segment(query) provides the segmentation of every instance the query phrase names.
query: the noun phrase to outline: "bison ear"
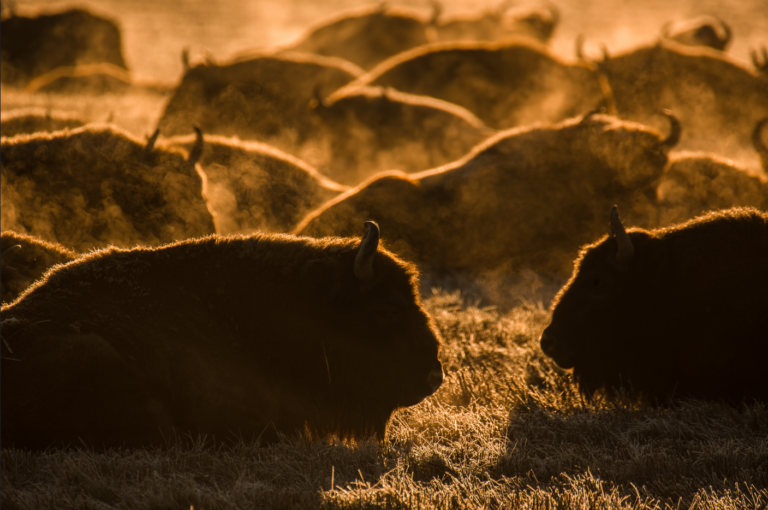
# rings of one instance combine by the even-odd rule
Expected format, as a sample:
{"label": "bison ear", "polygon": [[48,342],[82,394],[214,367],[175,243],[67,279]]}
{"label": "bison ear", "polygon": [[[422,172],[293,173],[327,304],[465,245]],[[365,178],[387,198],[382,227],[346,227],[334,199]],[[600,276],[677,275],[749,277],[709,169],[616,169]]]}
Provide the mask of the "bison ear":
{"label": "bison ear", "polygon": [[368,228],[361,242],[354,264],[354,273],[357,279],[361,283],[369,283],[374,279],[375,275],[373,268],[373,259],[377,251],[380,235],[378,224],[372,221],[368,221],[363,224]]}
{"label": "bison ear", "polygon": [[620,265],[625,265],[631,261],[634,255],[634,248],[631,240],[626,232],[624,227],[621,222],[618,212],[617,206],[613,205],[610,215],[610,220],[611,234],[617,239],[618,249],[616,256],[616,260]]}

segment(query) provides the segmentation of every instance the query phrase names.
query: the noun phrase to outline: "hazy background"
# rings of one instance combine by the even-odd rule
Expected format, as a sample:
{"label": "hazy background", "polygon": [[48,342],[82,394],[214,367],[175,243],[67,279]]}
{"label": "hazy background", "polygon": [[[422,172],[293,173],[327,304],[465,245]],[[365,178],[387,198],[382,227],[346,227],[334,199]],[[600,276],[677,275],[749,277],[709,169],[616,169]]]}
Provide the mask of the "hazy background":
{"label": "hazy background", "polygon": [[[378,3],[358,0],[171,0],[83,0],[72,2],[41,0],[16,0],[16,9],[21,15],[35,9],[60,10],[74,6],[83,7],[116,21],[122,31],[124,55],[128,66],[134,72],[161,80],[175,80],[181,77],[182,67],[180,55],[184,47],[189,47],[193,60],[206,50],[217,60],[243,50],[286,43],[300,36],[308,25],[341,10]],[[553,50],[564,58],[574,58],[574,40],[579,33],[587,37],[587,53],[594,51],[599,43],[605,43],[612,53],[655,40],[663,24],[669,20],[703,14],[717,15],[733,28],[733,39],[727,53],[749,63],[749,50],[755,46],[768,44],[768,0],[717,1],[713,0],[553,0],[561,13],[561,19],[551,42]],[[500,1],[478,0],[442,0],[445,15],[495,7]],[[431,13],[430,3],[423,0],[406,2],[390,1],[391,5],[403,5]]]}

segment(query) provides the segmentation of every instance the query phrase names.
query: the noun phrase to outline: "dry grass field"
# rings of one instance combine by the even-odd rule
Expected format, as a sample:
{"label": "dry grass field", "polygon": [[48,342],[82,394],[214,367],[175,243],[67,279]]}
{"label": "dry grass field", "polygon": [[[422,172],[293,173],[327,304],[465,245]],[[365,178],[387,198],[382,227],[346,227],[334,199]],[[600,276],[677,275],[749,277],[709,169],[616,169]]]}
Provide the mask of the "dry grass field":
{"label": "dry grass field", "polygon": [[[543,353],[538,339],[551,320],[548,300],[562,283],[531,272],[508,284],[493,273],[484,282],[442,282],[458,291],[425,288],[424,304],[440,329],[445,380],[438,392],[414,407],[396,410],[383,437],[359,442],[284,436],[280,443],[263,445],[257,439],[224,445],[209,437],[170,437],[166,448],[93,451],[81,445],[36,454],[5,447],[0,453],[0,509],[33,510],[46,508],[207,510],[224,509],[705,509],[768,509],[768,403],[743,402],[739,405],[689,399],[654,405],[633,400],[630,396],[583,398],[571,376]],[[122,31],[125,57],[131,71],[161,87],[106,94],[62,94],[2,86],[0,108],[4,113],[28,107],[76,114],[85,121],[112,123],[141,138],[154,132],[173,93],[170,89],[183,78],[182,51],[188,50],[194,65],[205,60],[222,63],[238,53],[290,43],[312,23],[335,12],[373,2],[358,0],[269,0],[251,1],[211,0],[81,0],[76,4],[118,21]],[[749,51],[768,44],[768,0],[687,0],[605,1],[555,0],[563,19],[550,45],[552,52],[568,62],[576,61],[575,40],[583,35],[587,57],[598,56],[602,44],[613,54],[656,41],[665,22],[703,12],[721,16],[733,26],[735,37],[728,54],[750,70]],[[502,3],[497,0],[442,0],[447,14],[470,12]],[[14,5],[20,13],[70,7],[70,0],[17,0]],[[758,173],[759,155],[748,145],[748,153],[738,163]],[[431,0],[391,2],[430,12]],[[475,294],[492,298],[499,308],[472,300]]]}
{"label": "dry grass field", "polygon": [[542,303],[524,303],[504,313],[464,303],[459,293],[437,292],[425,301],[444,338],[441,357],[448,378],[438,392],[417,406],[397,411],[382,442],[373,440],[358,444],[290,438],[269,447],[250,443],[224,447],[202,438],[186,439],[164,450],[128,450],[97,453],[81,450],[33,454],[8,449],[2,450],[2,509],[77,508],[237,509],[242,508],[473,508],[596,508],[755,509],[768,507],[768,410],[764,404],[745,404],[735,408],[716,402],[684,401],[671,406],[643,406],[627,401],[583,400],[568,375],[542,354],[537,340],[550,318]]}

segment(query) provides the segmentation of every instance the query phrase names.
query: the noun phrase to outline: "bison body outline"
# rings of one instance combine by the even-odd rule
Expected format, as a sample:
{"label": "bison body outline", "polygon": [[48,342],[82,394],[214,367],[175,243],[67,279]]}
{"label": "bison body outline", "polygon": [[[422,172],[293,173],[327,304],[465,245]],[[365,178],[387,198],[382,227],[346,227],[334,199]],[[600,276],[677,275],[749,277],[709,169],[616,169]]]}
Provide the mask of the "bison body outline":
{"label": "bison body outline", "polygon": [[414,405],[436,391],[442,381],[438,332],[418,300],[416,268],[378,247],[378,227],[370,221],[366,237],[313,239],[277,234],[223,237],[214,235],[153,248],[109,249],[93,252],[50,273],[15,303],[2,309],[2,444],[34,450],[85,445],[95,448],[163,445],[176,435],[201,434],[219,441],[255,440],[274,441],[282,434],[309,432],[314,438],[330,434],[357,439],[373,434],[382,439],[390,415],[398,407]]}
{"label": "bison body outline", "polygon": [[653,230],[631,229],[625,232],[615,207],[612,211],[612,234],[584,247],[575,263],[573,275],[553,301],[551,323],[541,335],[541,348],[562,368],[571,368],[581,391],[589,396],[602,387],[610,394],[622,386],[643,397],[660,402],[671,397],[694,397],[738,402],[745,397],[768,400],[768,379],[764,366],[768,351],[768,264],[768,214],[752,208],[734,208],[708,214],[678,225]]}

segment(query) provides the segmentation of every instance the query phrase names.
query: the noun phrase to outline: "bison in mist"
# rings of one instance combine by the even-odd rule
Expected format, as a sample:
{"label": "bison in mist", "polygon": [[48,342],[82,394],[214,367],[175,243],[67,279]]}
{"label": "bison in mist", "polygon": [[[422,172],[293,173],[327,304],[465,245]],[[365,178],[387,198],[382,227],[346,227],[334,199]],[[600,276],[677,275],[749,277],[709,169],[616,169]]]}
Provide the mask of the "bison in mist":
{"label": "bison in mist", "polygon": [[569,64],[552,55],[545,46],[524,38],[497,43],[483,42],[453,42],[432,44],[403,53],[386,61],[351,84],[350,88],[362,85],[388,86],[407,93],[430,96],[462,106],[476,115],[489,127],[501,129],[539,122],[558,122],[593,108],[604,100],[596,74],[583,64]]}
{"label": "bison in mist", "polygon": [[768,116],[768,79],[725,54],[710,48],[685,46],[669,41],[663,41],[655,45],[643,47],[618,55],[609,57],[597,66],[608,82],[620,117],[658,127],[659,123],[656,114],[659,108],[671,108],[687,128],[680,142],[680,150],[711,151],[749,166],[756,166],[751,137],[754,127],[759,120]]}
{"label": "bison in mist", "polygon": [[478,41],[498,41],[517,36],[528,36],[545,43],[550,39],[559,21],[559,11],[555,5],[548,3],[541,5],[516,5],[511,1],[504,1],[495,8],[479,12],[442,17],[440,12],[441,6],[437,1],[433,0],[434,4],[438,10],[432,21],[437,33],[437,39],[441,41],[455,41],[459,40]]}
{"label": "bison in mist", "polygon": [[365,237],[313,239],[274,234],[230,237],[210,236],[155,248],[109,249],[94,252],[52,272],[16,303],[2,308],[3,353],[0,388],[3,408],[0,428],[2,445],[37,450],[54,446],[133,447],[165,444],[170,438],[201,434],[219,441],[253,440],[272,441],[284,434],[309,432],[314,438],[329,434],[360,439],[372,433],[382,439],[389,416],[396,408],[414,405],[435,392],[442,382],[438,332],[418,300],[416,268],[378,247],[379,229],[370,221]]}
{"label": "bison in mist", "polygon": [[124,69],[109,63],[100,63],[98,64],[85,64],[72,67],[59,67],[32,80],[26,85],[24,91],[28,93],[85,94],[117,94],[140,93],[153,93],[163,95],[176,87],[167,83],[138,76]]}
{"label": "bison in mist", "polygon": [[752,172],[728,160],[709,153],[699,153],[681,152],[672,155],[657,189],[658,207],[658,225],[665,226],[682,222],[711,210],[725,209],[737,206],[749,206],[768,211],[768,181],[765,176]]}
{"label": "bison in mist", "polygon": [[388,173],[373,178],[359,187],[339,196],[303,220],[295,232],[310,236],[350,235],[363,217],[375,217],[388,233],[389,247],[410,260],[419,261],[432,275],[444,272],[477,274],[489,271],[512,273],[528,268],[554,275],[566,276],[579,246],[601,231],[602,221],[587,204],[622,203],[639,222],[652,215],[656,185],[667,162],[667,153],[680,137],[680,126],[671,114],[673,129],[667,138],[650,128],[604,115],[593,114],[556,125],[521,128],[502,132],[477,147],[463,159],[449,165],[415,174]]}
{"label": "bison in mist", "polygon": [[57,264],[63,264],[71,261],[78,257],[76,253],[58,244],[48,242],[31,236],[10,231],[4,231],[0,236],[0,302],[7,303],[14,301],[21,293],[44,275],[48,269]]}
{"label": "bison in mist", "polygon": [[768,345],[768,213],[748,208],[736,208],[712,213],[672,227],[653,230],[633,229],[626,233],[615,207],[611,212],[611,234],[583,248],[576,262],[572,278],[560,292],[552,304],[552,321],[541,336],[541,349],[563,368],[571,368],[581,391],[589,395],[603,387],[611,394],[615,388],[623,387],[652,400],[662,400],[671,397],[724,398],[736,403],[745,397],[768,399],[768,373],[765,369]]}
{"label": "bison in mist", "polygon": [[326,148],[329,153],[324,164],[317,164],[325,173],[343,184],[356,185],[379,171],[397,169],[407,172],[413,172],[442,165],[463,157],[476,145],[495,133],[470,112],[456,105],[430,97],[413,95],[382,87],[359,87],[343,89],[324,100],[319,99],[313,104],[317,127],[313,138],[315,147]]}
{"label": "bison in mist", "polygon": [[29,17],[13,15],[0,21],[0,45],[2,56],[2,82],[22,86],[35,77],[46,73],[60,66],[73,66],[85,64],[110,63],[127,70],[122,53],[120,32],[114,22],[101,18],[79,8],[62,12]]}
{"label": "bison in mist", "polygon": [[197,125],[206,133],[267,142],[284,150],[290,150],[303,141],[313,127],[308,104],[318,95],[326,96],[359,76],[362,71],[355,66],[340,59],[307,54],[285,54],[277,56],[268,54],[244,57],[222,64],[200,64],[188,70],[166,106],[158,126],[166,137],[191,133],[191,126]]}
{"label": "bison in mist", "polygon": [[[308,213],[349,188],[327,179],[313,168],[302,161],[267,145],[254,142],[245,142],[235,139],[206,135],[204,149],[199,162],[207,179],[206,200],[213,215],[217,234],[248,233],[255,231],[272,232],[290,232]],[[190,151],[195,143],[195,136],[189,135],[161,141],[159,146],[181,146]]]}
{"label": "bison in mist", "polygon": [[57,111],[43,108],[24,108],[0,113],[0,135],[3,137],[12,137],[21,134],[30,134],[41,131],[50,132],[66,129],[71,129],[80,127],[89,123],[74,113]]}
{"label": "bison in mist", "polygon": [[196,160],[202,147],[196,148],[188,160],[180,151],[167,151],[153,148],[155,137],[145,145],[131,135],[115,127],[101,124],[93,124],[73,130],[3,138],[0,147],[2,187],[2,228],[38,236],[48,241],[57,242],[81,252],[109,245],[159,244],[212,233],[215,227],[203,197],[203,179],[196,169]]}
{"label": "bison in mist", "polygon": [[286,46],[284,50],[310,53],[326,56],[338,57],[353,63],[364,69],[369,69],[390,57],[412,48],[426,44],[431,41],[429,19],[409,9],[389,6],[384,2],[378,5],[367,6],[356,10],[342,12],[307,30],[307,34],[296,43]]}

